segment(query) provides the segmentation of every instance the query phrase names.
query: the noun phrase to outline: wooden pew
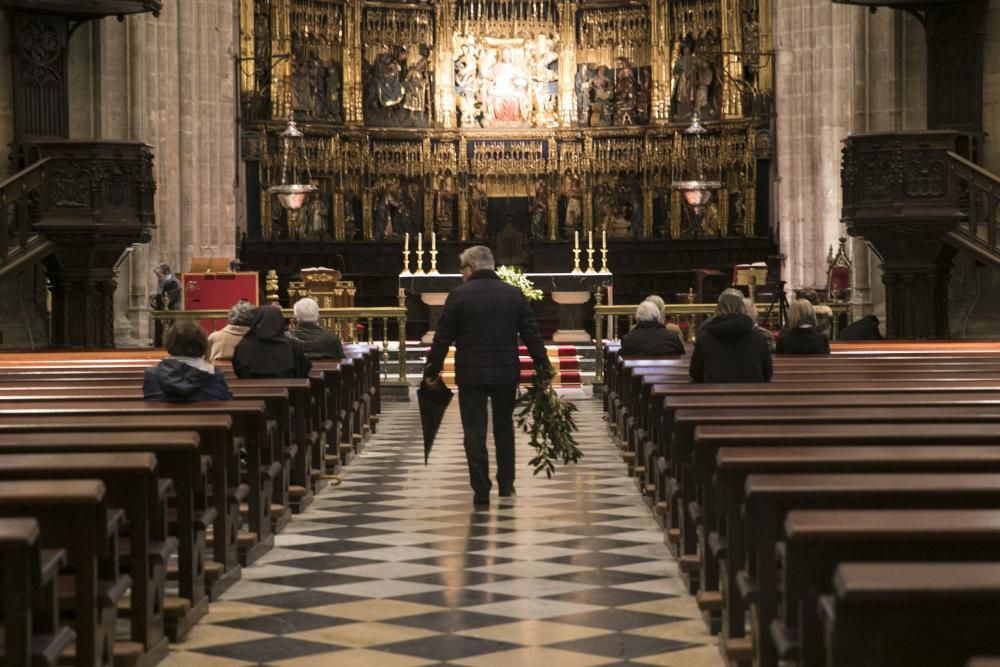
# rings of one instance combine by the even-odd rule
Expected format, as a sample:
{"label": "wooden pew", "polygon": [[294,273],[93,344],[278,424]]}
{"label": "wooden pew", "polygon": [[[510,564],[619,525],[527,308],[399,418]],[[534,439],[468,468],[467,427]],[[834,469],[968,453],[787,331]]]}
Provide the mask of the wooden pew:
{"label": "wooden pew", "polygon": [[[163,414],[152,420],[143,414],[79,415],[48,414],[32,418],[0,414],[0,440],[8,452],[29,451],[18,447],[40,448],[48,445],[54,451],[100,451],[108,446],[121,447],[125,451],[148,451],[155,446],[155,453],[168,452],[160,447],[171,441],[182,447],[191,440],[190,431],[197,431],[200,454],[186,456],[177,468],[188,471],[173,478],[177,507],[178,536],[180,540],[178,582],[181,596],[191,600],[193,621],[208,611],[206,593],[215,598],[241,578],[237,541],[240,523],[238,505],[250,492],[229,469],[237,465],[211,465],[210,478],[213,489],[210,509],[200,455],[208,456],[211,461],[235,459],[232,434],[232,417],[224,414]],[[202,563],[207,525],[213,526],[213,564]],[[185,548],[189,533],[195,546],[191,549]],[[191,478],[200,480],[197,486],[190,484]],[[228,489],[221,494],[215,489]],[[168,436],[180,432],[171,440]]]}
{"label": "wooden pew", "polygon": [[[149,518],[149,545],[132,544],[130,554],[149,553],[148,591],[140,589],[133,602],[133,611],[155,615],[151,607],[161,607],[162,620],[155,621],[172,641],[179,641],[208,610],[204,569],[204,524],[211,521],[214,511],[196,510],[195,496],[204,496],[205,485],[197,433],[179,431],[150,433],[134,432],[93,434],[80,432],[0,434],[0,479],[64,478],[85,477],[104,480],[109,490],[109,500],[128,512],[128,505],[146,500],[158,514]],[[145,479],[145,470],[141,464],[123,467],[123,463],[115,463],[108,457],[119,457],[126,463],[135,455],[148,458],[155,455],[159,474],[174,487],[176,521],[170,526],[159,496],[170,488]],[[166,597],[162,588],[168,567],[160,556],[175,546],[165,538],[168,531],[176,542],[180,574],[178,586],[181,599]],[[145,645],[155,644],[159,635],[154,627],[150,639],[135,639]],[[93,462],[108,461],[108,472]],[[134,623],[145,623],[144,618],[133,617]],[[132,532],[131,537],[137,540],[142,532]],[[142,512],[142,506],[135,506],[133,513]],[[134,492],[147,488],[145,496]],[[143,582],[133,573],[137,586]],[[143,523],[140,517],[136,526],[141,528]],[[135,567],[143,568],[141,560]]]}
{"label": "wooden pew", "polygon": [[[273,432],[268,429],[265,404],[261,401],[227,401],[188,403],[164,403],[126,400],[116,401],[80,401],[38,401],[13,403],[4,407],[3,415],[9,417],[29,417],[47,414],[82,416],[89,415],[121,417],[135,415],[150,417],[185,415],[223,415],[232,418],[235,435],[242,437],[246,449],[249,492],[248,504],[249,508],[248,524],[252,535],[240,536],[239,560],[242,565],[248,565],[272,548],[274,540],[270,517],[271,495],[275,479],[282,471],[281,461],[273,461]],[[215,468],[226,469],[231,466],[213,466],[213,486],[221,473]],[[236,462],[231,455],[217,460]],[[227,483],[220,485],[221,490],[229,488]]]}
{"label": "wooden pew", "polygon": [[84,667],[104,667],[112,664],[115,644],[114,627],[117,604],[129,586],[129,578],[118,576],[117,551],[117,534],[124,512],[110,510],[107,505],[105,487],[99,480],[47,480],[0,482],[0,517],[34,517],[40,525],[43,547],[65,549],[74,572],[72,595],[76,641],[72,651],[74,664]]}
{"label": "wooden pew", "polygon": [[[783,538],[781,527],[787,515],[794,510],[823,509],[1000,509],[1000,473],[850,474],[751,474],[746,483],[746,518],[744,526],[734,525],[729,534],[734,537],[739,532],[747,542],[747,572],[735,589],[726,589],[730,596],[741,590],[756,600],[752,605],[758,635],[766,634],[771,622],[778,614],[779,576],[774,558],[777,546]],[[757,658],[760,664],[770,664],[777,659],[766,640],[758,644]]]}
{"label": "wooden pew", "polygon": [[66,563],[66,551],[61,549],[41,550],[40,530],[37,521],[32,518],[0,519],[0,588],[2,595],[3,642],[0,646],[0,662],[10,667],[28,667],[32,665],[54,666],[58,658],[75,639],[73,631],[59,621],[57,597],[55,593],[55,580],[58,570]]}
{"label": "wooden pew", "polygon": [[781,658],[802,666],[821,665],[824,659],[824,646],[818,610],[818,597],[831,591],[834,570],[839,563],[851,561],[932,561],[981,562],[1000,561],[1000,512],[993,510],[798,510],[790,512],[785,522],[786,540],[779,554],[784,584],[781,621],[769,625],[770,635]]}
{"label": "wooden pew", "polygon": [[[758,518],[757,506],[750,508],[745,507],[746,478],[751,474],[845,474],[906,472],[911,474],[950,473],[1000,473],[1000,446],[848,446],[840,447],[757,447],[723,448],[718,451],[718,493],[720,501],[720,523],[716,529],[725,548],[720,550],[722,573],[721,587],[723,608],[721,641],[724,653],[732,660],[739,662],[749,661],[752,650],[744,635],[747,604],[757,602],[757,580],[758,562],[773,550],[764,545],[769,536],[781,534],[777,520]],[[763,566],[773,566],[772,560]]]}
{"label": "wooden pew", "polygon": [[[681,563],[691,575],[700,570],[699,547],[706,551],[708,529],[716,525],[719,515],[714,485],[718,449],[721,445],[715,439],[700,437],[707,430],[723,424],[745,430],[764,425],[782,425],[786,430],[797,431],[801,426],[814,425],[821,427],[831,424],[842,427],[857,426],[858,441],[845,440],[844,444],[984,444],[985,433],[996,433],[1000,418],[1000,406],[958,406],[941,407],[903,407],[799,408],[789,407],[707,410],[686,409],[675,411],[674,456],[683,468],[679,478],[680,496]],[[913,440],[898,438],[903,433],[912,434]],[[698,524],[703,527],[699,539]]]}
{"label": "wooden pew", "polygon": [[169,479],[161,484],[155,455],[147,452],[125,453],[124,452],[89,454],[36,454],[0,455],[0,481],[51,479],[99,479],[105,484],[108,506],[124,510],[128,525],[127,573],[132,581],[129,612],[132,641],[142,647],[140,665],[154,665],[167,656],[167,645],[164,620],[164,609],[167,560],[177,549],[177,539],[167,536],[166,495],[170,488]]}
{"label": "wooden pew", "polygon": [[832,594],[821,598],[820,613],[826,639],[826,667],[910,667],[914,665],[933,665],[937,667],[963,667],[975,655],[1000,651],[1000,563],[971,563],[951,562],[917,563],[894,562],[890,563],[842,563],[835,571]]}

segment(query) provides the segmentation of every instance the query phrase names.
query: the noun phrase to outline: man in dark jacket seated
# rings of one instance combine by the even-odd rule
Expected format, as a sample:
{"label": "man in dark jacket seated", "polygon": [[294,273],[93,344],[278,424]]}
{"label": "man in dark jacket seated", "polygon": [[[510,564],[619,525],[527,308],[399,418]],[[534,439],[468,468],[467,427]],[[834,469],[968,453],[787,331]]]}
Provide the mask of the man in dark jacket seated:
{"label": "man in dark jacket seated", "polygon": [[736,290],[728,288],[720,295],[715,315],[707,321],[699,330],[690,365],[690,375],[694,383],[731,383],[768,382],[772,375],[772,361],[766,340],[754,332],[754,321],[744,313],[743,294]]}
{"label": "man in dark jacket seated", "polygon": [[176,320],[165,334],[165,347],[169,355],[156,366],[144,370],[143,399],[151,401],[183,402],[213,400],[231,400],[232,396],[222,371],[203,359],[208,347],[206,334],[199,324],[191,319]]}
{"label": "man in dark jacket seated", "polygon": [[817,320],[812,303],[805,299],[798,299],[793,301],[789,309],[789,322],[788,329],[779,335],[775,352],[779,354],[829,354],[830,350],[828,336],[817,331]]}
{"label": "man in dark jacket seated", "polygon": [[849,340],[882,340],[883,338],[879,329],[879,319],[874,314],[870,314],[852,323],[840,331],[837,339],[842,341]]}
{"label": "man in dark jacket seated", "polygon": [[493,431],[497,462],[497,480],[501,497],[514,495],[515,463],[513,411],[520,375],[518,336],[527,347],[538,373],[551,374],[551,368],[534,314],[520,290],[501,281],[495,272],[494,260],[490,249],[484,246],[472,246],[459,255],[463,283],[450,291],[424,369],[424,382],[432,386],[437,381],[450,345],[456,343],[455,379],[459,389],[459,405],[464,434],[464,443],[476,508],[488,506],[491,486],[487,447],[487,402],[492,401]]}
{"label": "man in dark jacket seated", "polygon": [[672,355],[683,355],[685,352],[683,344],[676,333],[665,328],[662,319],[662,312],[654,302],[647,300],[638,306],[635,314],[636,326],[622,338],[620,354],[625,355],[644,355],[649,356]]}
{"label": "man in dark jacket seated", "polygon": [[289,338],[298,342],[309,359],[344,359],[344,353],[340,338],[337,334],[324,328],[319,323],[320,315],[318,303],[313,299],[306,297],[296,302],[294,306],[294,325],[285,333]]}

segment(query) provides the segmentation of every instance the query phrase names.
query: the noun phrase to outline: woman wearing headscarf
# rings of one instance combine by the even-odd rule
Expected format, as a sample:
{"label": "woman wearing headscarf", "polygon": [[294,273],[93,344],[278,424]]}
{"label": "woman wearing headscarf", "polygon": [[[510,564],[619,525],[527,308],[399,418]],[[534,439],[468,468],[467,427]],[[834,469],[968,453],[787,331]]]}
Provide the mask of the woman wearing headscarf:
{"label": "woman wearing headscarf", "polygon": [[243,339],[248,331],[256,310],[256,306],[246,300],[241,300],[232,306],[229,312],[228,323],[223,329],[215,331],[208,336],[209,351],[206,356],[209,362],[213,362],[232,359],[235,348]]}
{"label": "woman wearing headscarf", "polygon": [[690,375],[693,382],[700,383],[768,382],[772,374],[772,362],[767,341],[754,331],[754,321],[745,314],[742,292],[732,289],[727,289],[720,295],[715,315],[706,322],[699,331],[690,366]]}
{"label": "woman wearing headscarf", "polygon": [[307,377],[311,369],[311,363],[297,343],[284,336],[284,318],[280,309],[269,306],[265,306],[258,309],[247,333],[234,351],[232,363],[236,375],[241,378],[300,378]]}

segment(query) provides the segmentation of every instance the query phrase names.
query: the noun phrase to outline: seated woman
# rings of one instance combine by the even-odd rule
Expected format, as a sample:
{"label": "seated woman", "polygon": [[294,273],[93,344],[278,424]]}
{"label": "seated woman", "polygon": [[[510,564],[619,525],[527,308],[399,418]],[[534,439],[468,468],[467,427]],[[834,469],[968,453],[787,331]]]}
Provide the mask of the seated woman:
{"label": "seated woman", "polygon": [[690,365],[690,375],[694,383],[734,383],[769,382],[772,375],[772,359],[765,339],[754,331],[754,321],[744,313],[743,294],[735,289],[727,289],[720,295],[715,314],[703,324],[698,334]]}
{"label": "seated woman", "polygon": [[639,305],[635,312],[636,326],[623,337],[620,354],[625,355],[644,355],[648,356],[671,355],[683,355],[685,352],[683,344],[677,334],[666,329],[663,324],[662,312],[654,302],[647,300]]}
{"label": "seated woman", "polygon": [[247,300],[241,300],[232,306],[229,312],[227,326],[220,330],[216,331],[208,335],[209,350],[207,357],[209,361],[214,362],[218,360],[230,360],[236,347],[246,334],[253,319],[256,307]]}
{"label": "seated woman", "polygon": [[299,378],[308,377],[312,365],[297,342],[291,340],[284,335],[284,318],[280,309],[269,305],[258,308],[248,332],[235,349],[232,360],[233,368],[238,378]]}
{"label": "seated woman", "polygon": [[775,340],[771,331],[757,324],[758,314],[757,306],[753,300],[748,297],[743,299],[745,313],[754,323],[754,329],[755,333],[763,338],[767,342],[768,350],[773,354],[775,350]]}
{"label": "seated woman", "polygon": [[204,359],[208,345],[206,334],[199,324],[193,320],[183,319],[175,321],[165,334],[165,347],[169,355],[156,366],[145,369],[143,388],[144,400],[155,401],[182,402],[212,400],[231,400],[232,396],[222,372]]}
{"label": "seated woman", "polygon": [[842,341],[851,340],[883,340],[879,327],[879,318],[873,314],[869,314],[845,327],[840,332],[838,339]]}
{"label": "seated woman", "polygon": [[816,328],[817,322],[813,306],[810,302],[804,299],[797,299],[789,306],[789,318],[788,329],[779,336],[776,346],[775,354],[829,354],[830,350],[828,336],[818,332]]}

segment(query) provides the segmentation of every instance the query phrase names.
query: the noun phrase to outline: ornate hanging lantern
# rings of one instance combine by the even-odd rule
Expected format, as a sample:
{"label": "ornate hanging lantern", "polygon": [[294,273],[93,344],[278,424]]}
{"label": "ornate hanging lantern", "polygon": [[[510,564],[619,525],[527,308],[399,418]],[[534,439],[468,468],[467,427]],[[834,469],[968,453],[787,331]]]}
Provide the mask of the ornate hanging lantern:
{"label": "ornate hanging lantern", "polygon": [[268,189],[268,193],[277,195],[279,202],[284,209],[291,211],[297,211],[301,209],[311,194],[317,191],[317,187],[311,184],[311,174],[306,156],[303,133],[299,130],[293,120],[289,120],[288,126],[284,132],[280,135],[282,143],[282,164],[281,183]]}

